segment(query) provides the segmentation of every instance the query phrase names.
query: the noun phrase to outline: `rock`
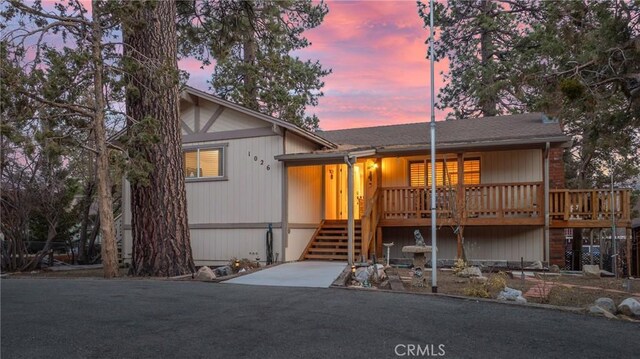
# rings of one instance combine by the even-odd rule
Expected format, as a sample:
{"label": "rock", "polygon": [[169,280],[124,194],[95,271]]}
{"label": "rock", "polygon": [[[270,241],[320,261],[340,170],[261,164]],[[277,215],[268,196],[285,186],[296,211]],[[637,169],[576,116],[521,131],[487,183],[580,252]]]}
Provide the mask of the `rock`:
{"label": "rock", "polygon": [[526,298],[525,298],[522,296],[518,296],[517,298],[516,296],[515,302],[521,304],[526,304],[527,302]]}
{"label": "rock", "polygon": [[468,281],[467,279],[461,278],[458,278],[454,279],[454,282],[460,284],[467,283]]}
{"label": "rock", "polygon": [[232,267],[226,266],[221,266],[223,267],[219,267],[214,270],[214,274],[218,277],[227,276],[232,274],[233,272],[231,268]]}
{"label": "rock", "polygon": [[595,301],[595,305],[601,307],[601,308],[606,310],[611,313],[614,314],[616,313],[616,307],[614,302],[611,298],[601,297],[603,298],[599,298]]}
{"label": "rock", "polygon": [[539,270],[543,269],[543,266],[541,261],[535,261],[529,266],[525,267],[525,269],[530,269]]}
{"label": "rock", "polygon": [[373,272],[369,272],[368,267],[360,267],[356,269],[355,278],[355,280],[359,282],[359,283],[363,283],[369,280],[372,273]]}
{"label": "rock", "polygon": [[383,265],[379,264],[374,265],[376,266],[370,266],[372,274],[375,270],[377,273],[377,278],[380,282],[381,281],[387,278],[387,276]]}
{"label": "rock", "polygon": [[595,305],[594,305],[589,308],[589,313],[593,315],[604,316],[607,318],[612,319],[617,319],[617,317],[613,314],[599,306]]}
{"label": "rock", "polygon": [[516,301],[518,297],[522,297],[522,291],[521,291],[507,287],[506,287],[498,294],[497,299],[499,300],[503,300]]}
{"label": "rock", "polygon": [[489,278],[481,276],[479,277],[472,277],[470,281],[475,284],[487,284],[485,283],[489,280],[487,279]]}
{"label": "rock", "polygon": [[457,276],[465,278],[474,277],[481,277],[482,275],[480,268],[476,267],[467,267],[462,270],[456,274]]}
{"label": "rock", "polygon": [[216,277],[214,273],[209,267],[205,266],[203,266],[198,270],[194,279],[203,281],[215,279]]}
{"label": "rock", "polygon": [[583,265],[583,274],[587,277],[600,277],[600,269],[598,265]]}
{"label": "rock", "polygon": [[640,318],[640,302],[638,299],[630,297],[622,301],[618,306],[618,310],[623,314],[631,317]]}
{"label": "rock", "polygon": [[557,265],[554,264],[549,267],[549,271],[552,273],[559,273],[560,271],[560,269],[558,265]]}

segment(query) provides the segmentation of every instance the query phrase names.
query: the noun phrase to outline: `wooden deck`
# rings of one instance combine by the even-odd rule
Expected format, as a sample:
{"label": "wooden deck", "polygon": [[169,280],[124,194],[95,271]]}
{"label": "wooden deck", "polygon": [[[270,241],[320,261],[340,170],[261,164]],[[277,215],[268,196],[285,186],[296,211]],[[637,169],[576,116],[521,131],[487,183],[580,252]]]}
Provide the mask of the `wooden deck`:
{"label": "wooden deck", "polygon": [[[541,182],[522,183],[467,185],[450,188],[441,187],[436,190],[437,225],[450,225],[459,222],[467,226],[531,225],[536,226],[544,225],[544,190]],[[615,189],[612,196],[608,189],[592,189],[588,190],[549,190],[550,228],[593,228],[610,226],[614,217],[618,227],[630,227],[630,190],[622,189]],[[431,191],[423,188],[409,187],[380,188],[380,219],[378,224],[382,226],[429,226],[431,222],[431,211],[430,207]]]}

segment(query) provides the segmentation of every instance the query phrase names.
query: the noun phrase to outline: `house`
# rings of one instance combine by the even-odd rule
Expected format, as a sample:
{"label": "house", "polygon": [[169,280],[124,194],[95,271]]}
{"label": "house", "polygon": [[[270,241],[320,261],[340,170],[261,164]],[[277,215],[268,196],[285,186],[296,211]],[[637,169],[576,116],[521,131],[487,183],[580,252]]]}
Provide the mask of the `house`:
{"label": "house", "polygon": [[[427,123],[396,125],[311,133],[275,118],[261,114],[192,88],[187,88],[180,98],[187,198],[193,255],[197,265],[221,265],[233,257],[266,260],[265,236],[269,225],[273,230],[273,254],[279,262],[303,259],[355,261],[364,254],[382,256],[382,242],[394,242],[391,257],[402,258],[401,247],[412,242],[414,229],[421,229],[426,240],[430,242],[430,189],[429,128]],[[450,259],[456,258],[456,239],[453,229],[464,227],[465,252],[470,259],[490,261],[541,261],[564,265],[564,228],[606,228],[614,215],[619,227],[630,229],[630,191],[617,188],[612,195],[607,189],[565,190],[562,153],[570,143],[557,122],[539,113],[529,114],[438,122],[436,168],[437,194],[438,258]],[[131,246],[129,195],[125,184],[124,236],[125,260],[130,260]]]}

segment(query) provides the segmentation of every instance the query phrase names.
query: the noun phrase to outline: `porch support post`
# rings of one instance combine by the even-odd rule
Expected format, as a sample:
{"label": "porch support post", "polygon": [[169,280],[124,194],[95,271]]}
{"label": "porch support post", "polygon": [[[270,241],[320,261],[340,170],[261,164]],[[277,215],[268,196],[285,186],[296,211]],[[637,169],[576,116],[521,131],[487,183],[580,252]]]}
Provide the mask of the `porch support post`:
{"label": "porch support post", "polygon": [[289,231],[288,226],[289,222],[288,213],[288,167],[284,162],[282,168],[282,198],[281,217],[282,229],[281,227],[282,236],[280,253],[281,253],[279,260],[284,263],[287,260],[286,255],[286,250],[288,243],[288,237]]}
{"label": "porch support post", "polygon": [[543,181],[544,191],[544,253],[544,261],[547,261],[547,265],[550,266],[550,254],[549,229],[550,225],[549,212],[549,160],[550,144],[551,143],[547,142],[545,147],[544,154],[544,177]]}
{"label": "porch support post", "polygon": [[345,157],[345,161],[347,165],[348,174],[347,172],[348,192],[347,194],[348,198],[348,210],[347,208],[348,216],[348,262],[351,266],[354,262],[354,229],[355,225],[354,214],[354,180],[353,165],[355,162],[355,158],[351,158]]}

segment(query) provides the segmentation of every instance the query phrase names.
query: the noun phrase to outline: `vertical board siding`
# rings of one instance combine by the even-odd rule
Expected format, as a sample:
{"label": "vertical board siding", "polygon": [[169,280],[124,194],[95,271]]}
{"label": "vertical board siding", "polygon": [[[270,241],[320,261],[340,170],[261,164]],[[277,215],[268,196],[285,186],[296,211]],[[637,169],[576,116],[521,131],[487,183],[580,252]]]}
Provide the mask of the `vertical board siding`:
{"label": "vertical board siding", "polygon": [[481,183],[502,183],[525,182],[537,182],[542,181],[543,174],[542,163],[542,150],[536,149],[520,150],[505,151],[485,152],[481,153]]}
{"label": "vertical board siding", "polygon": [[[511,226],[513,227],[466,227],[465,232],[465,248],[468,259],[473,260],[498,260],[519,261],[522,256],[525,261],[543,260],[543,228]],[[383,238],[388,242],[394,242],[391,252],[391,258],[408,258],[411,257],[401,251],[402,246],[414,244],[413,233],[414,228],[402,228],[384,228]],[[438,259],[452,259],[456,258],[457,243],[456,238],[451,228],[443,227],[437,231],[438,249]],[[429,227],[419,227],[425,240],[429,243],[431,239]]]}
{"label": "vertical board siding", "polygon": [[288,210],[289,214],[288,223],[319,223],[323,217],[322,208],[322,166],[315,166],[288,167]]}
{"label": "vertical board siding", "polygon": [[311,238],[315,232],[315,229],[290,229],[288,236],[288,240],[286,249],[286,257],[287,261],[295,260],[299,259]]}
{"label": "vertical board siding", "polygon": [[[288,168],[288,223],[319,224],[323,218],[322,207],[322,166],[310,166],[292,167]],[[311,238],[316,229],[289,229],[286,251],[286,259],[291,260],[298,259]]]}
{"label": "vertical board siding", "polygon": [[186,182],[188,210],[189,223],[258,223],[281,222],[282,174],[281,163],[273,158],[281,152],[282,140],[280,136],[262,137],[224,141],[229,145],[225,148],[226,162],[226,174],[229,180],[223,181],[197,182]]}
{"label": "vertical board siding", "polygon": [[301,137],[286,131],[285,140],[285,146],[287,154],[292,153],[307,153],[319,149],[319,146]]}
{"label": "vertical board siding", "polygon": [[[226,108],[220,115],[211,127],[207,132],[217,132],[260,128],[272,125],[264,121],[228,108]],[[217,105],[204,101],[202,101],[211,104],[204,108],[202,108],[207,110],[201,112],[201,124],[204,125],[217,110]]]}
{"label": "vertical board siding", "polygon": [[[252,260],[260,257],[260,261],[266,261],[266,229],[217,229],[197,230],[191,229],[191,242],[194,259],[197,265],[203,265],[211,261],[220,262],[227,262],[234,258],[246,258]],[[273,247],[274,259],[277,252],[280,261],[282,258],[282,253],[278,253],[281,246],[281,229],[273,229]]]}
{"label": "vertical board siding", "polygon": [[[464,158],[475,158],[480,157],[481,179],[481,184],[521,182],[537,182],[542,181],[543,174],[542,163],[542,150],[538,149],[523,150],[497,151],[475,153],[465,153]],[[382,187],[400,187],[409,186],[409,163],[413,161],[420,161],[429,160],[429,156],[414,156],[410,157],[395,157],[383,158],[382,163]],[[447,160],[454,160],[454,155],[446,155]],[[436,156],[440,159],[444,156]]]}

